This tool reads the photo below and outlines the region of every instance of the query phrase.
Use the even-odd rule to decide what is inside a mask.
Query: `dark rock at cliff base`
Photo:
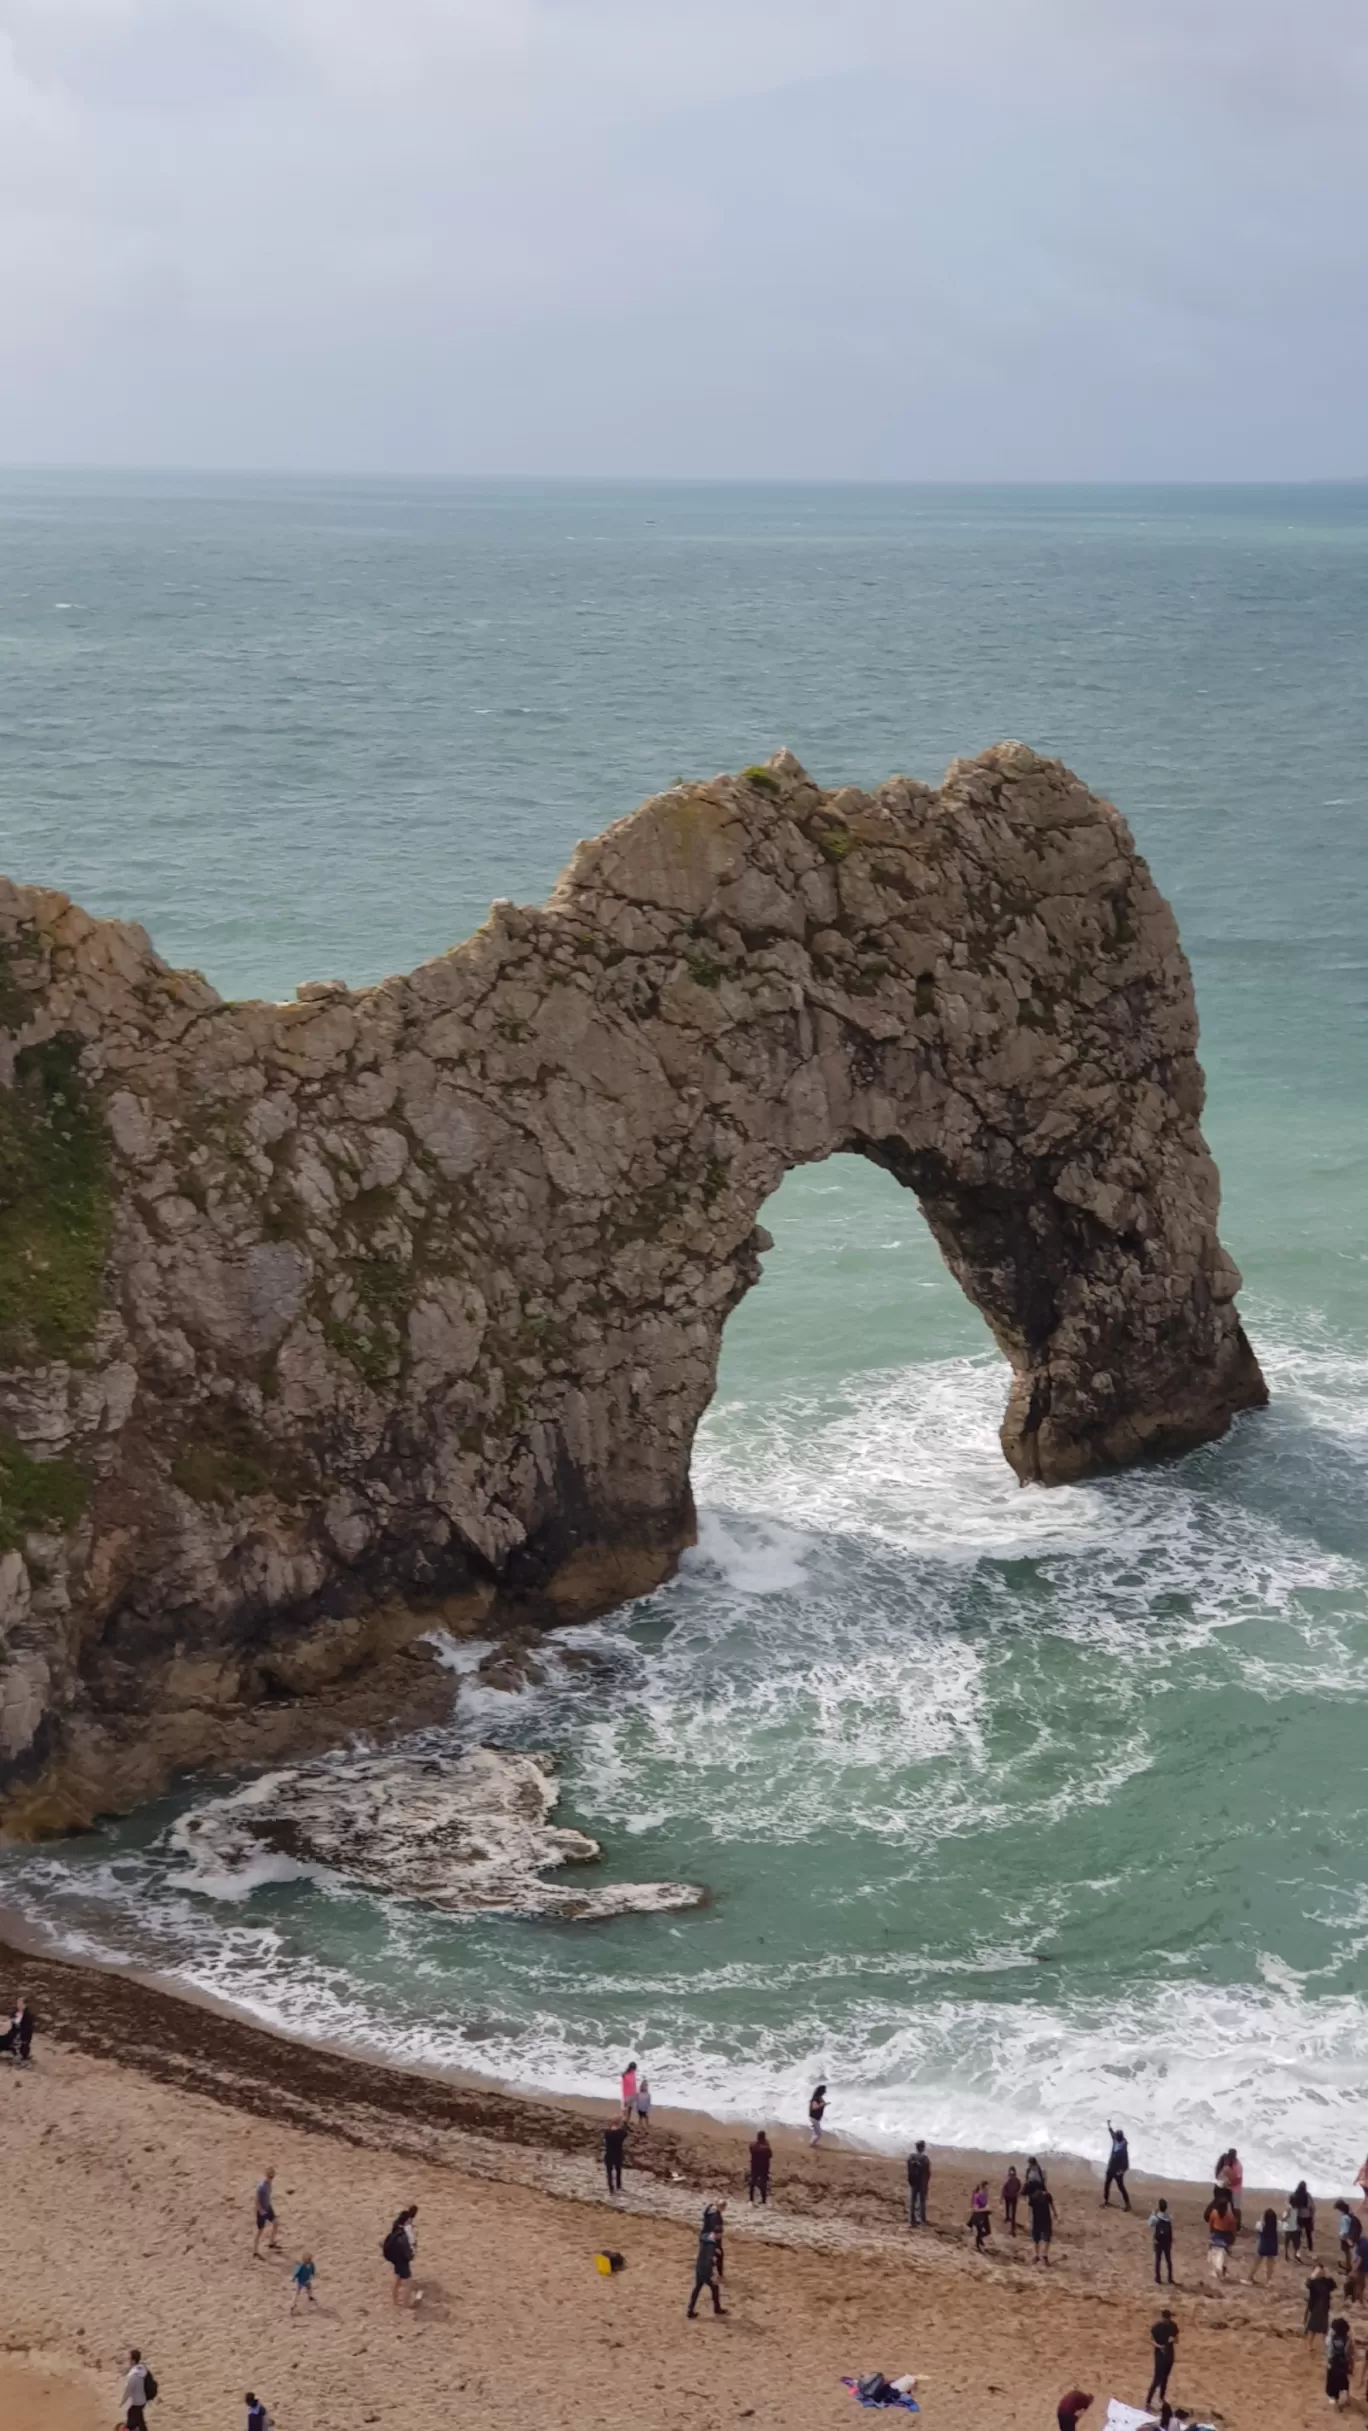
[[[13,1828],[49,1829],[134,1800],[220,1746],[225,1721],[266,1699],[303,1700],[430,1628],[536,1627],[601,1611],[658,1583],[694,1534],[688,1462],[727,1315],[758,1274],[757,1210],[788,1168],[845,1149],[868,1155],[916,1193],[944,1255],[1012,1365],[1003,1449],[1023,1480],[1062,1481],[1208,1441],[1265,1390],[1233,1305],[1239,1277],[1217,1238],[1218,1180],[1203,1140],[1194,992],[1173,919],[1118,813],[1059,765],[1011,743],[952,767],[940,791],[897,777],[874,791],[822,792],[787,753],[737,776],[674,788],[580,849],[544,909],[499,904],[468,944],[367,992],[317,982],[287,1005],[223,1003],[201,977],[167,969],[136,926],[92,920],[58,894],[0,883],[0,1786]]]

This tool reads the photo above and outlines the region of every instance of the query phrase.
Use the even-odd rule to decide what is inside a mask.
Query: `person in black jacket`
[[[918,2139],[913,2151],[908,2155],[907,2166],[909,2227],[927,2222],[927,2197],[932,2165],[923,2139]]]
[[[621,2192],[623,2163],[629,2130],[629,2121],[624,2119],[606,2126],[603,2132],[603,2154],[607,2188],[610,2194]]]
[[[1103,2204],[1109,2207],[1112,2184],[1117,2186],[1125,2209],[1129,2212],[1131,2208],[1126,2182],[1126,2175],[1130,2165],[1128,2143],[1125,2133],[1108,2122],[1108,2131],[1111,2142],[1104,2183]]]
[[[724,2313],[719,2291],[720,2259],[720,2240],[710,2229],[700,2236],[696,2258],[694,2283],[687,2310],[687,2318],[694,2318],[699,2297],[706,2289],[711,2295],[714,2314]]]
[[[765,2131],[760,2129],[749,2148],[748,2196],[752,2203],[758,2199],[764,2205],[768,2204],[771,2167],[773,2152]]]
[[[1178,2326],[1170,2309],[1165,2306],[1150,2331],[1153,2353],[1152,2377],[1144,2403],[1147,2411],[1152,2410],[1156,2399],[1162,2401],[1165,2397],[1175,2358],[1176,2346],[1179,2334]]]

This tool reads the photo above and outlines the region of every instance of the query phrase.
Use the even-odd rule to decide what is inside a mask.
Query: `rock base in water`
[[[265,1883],[325,1872],[371,1891],[410,1898],[459,1914],[494,1911],[580,1920],[698,1906],[705,1894],[693,1885],[642,1883],[587,1887],[546,1880],[558,1868],[590,1864],[602,1856],[597,1841],[550,1821],[560,1790],[550,1757],[479,1746],[455,1757],[403,1754],[348,1757],[273,1772],[190,1811],[172,1827],[171,1846],[189,1861],[180,1886],[213,1899],[242,1900]]]

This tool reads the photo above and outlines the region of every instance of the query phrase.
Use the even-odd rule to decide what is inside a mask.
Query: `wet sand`
[[[0,2423],[19,2431],[88,2431],[114,2422],[124,2348],[141,2343],[162,2382],[153,2431],[233,2431],[253,2385],[285,2431],[344,2431],[368,2423],[441,2431],[468,2419],[500,2431],[535,2423],[618,2431],[753,2424],[756,2431],[854,2430],[842,2373],[918,2371],[929,2431],[1052,2431],[1058,2395],[1075,2380],[1100,2398],[1143,2399],[1156,2301],[1145,2216],[1162,2190],[1175,2213],[1180,2365],[1169,2394],[1241,2431],[1296,2431],[1327,2416],[1320,2359],[1299,2336],[1305,2267],[1282,2266],[1271,2290],[1247,2285],[1254,2240],[1245,2234],[1228,2287],[1208,2278],[1202,2189],[1133,2177],[1134,2216],[1101,2209],[1098,2174],[1045,2156],[1061,2216],[1048,2274],[996,2227],[990,2251],[976,2258],[965,2225],[974,2178],[1000,2185],[1004,2157],[936,2151],[928,2230],[907,2229],[902,2161],[774,2129],[774,2192],[767,2213],[745,2204],[745,2131],[665,2109],[631,2143],[624,2199],[606,2203],[598,2149],[604,2105],[527,2099],[482,2082],[398,2069],[279,2037],[125,1974],[0,1949],[0,1985],[24,1984],[42,2023],[31,2070],[0,2069],[8,2200],[0,2208],[1,2372],[29,2350],[47,2369],[18,2395],[0,2379]],[[725,2318],[685,2319],[700,2201],[718,2192],[730,2203]],[[418,2202],[420,2311],[396,2316],[378,2245],[403,2203]],[[284,2256],[252,2260],[252,2189],[274,2160]],[[318,2308],[289,2318],[288,2264],[306,2249],[319,2262]],[[606,2245],[626,2256],[626,2270],[604,2280],[592,2259]],[[1261,2205],[1246,2188],[1246,2224]]]

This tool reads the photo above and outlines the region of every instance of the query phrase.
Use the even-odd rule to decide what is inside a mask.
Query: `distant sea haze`
[[[7,477],[0,481],[0,867],[146,924],[160,949],[237,997],[331,975],[367,982],[468,934],[495,895],[540,898],[575,844],[654,789],[791,746],[825,783],[941,773],[948,758],[1010,733],[1063,757],[1121,806],[1179,918],[1196,975],[1224,1220],[1274,1404],[1183,1464],[1057,1492],[1018,1489],[995,1444],[1006,1370],[936,1255],[912,1196],[851,1158],[793,1174],[771,1204],[765,1278],[729,1323],[721,1384],[695,1460],[702,1538],[675,1583],[577,1638],[596,1655],[517,1695],[468,1686],[442,1747],[486,1739],[556,1752],[567,1820],[606,1845],[597,1880],[706,1883],[706,1908],[584,1922],[447,1916],[314,1873],[213,1898],[190,1884],[172,1828],[203,1786],[93,1837],[0,1858],[0,1891],[83,1949],[123,1953],[306,2032],[608,2094],[628,2045],[663,2100],[798,2120],[815,2075],[831,2084],[830,2124],[873,2138],[1102,2152],[1106,2115],[1126,2121],[1136,2165],[1201,2175],[1234,2139],[1251,2179],[1339,2188],[1368,2150],[1368,1895],[1362,1883],[1368,1635],[1368,926],[1367,487],[1171,491],[439,484]]]

